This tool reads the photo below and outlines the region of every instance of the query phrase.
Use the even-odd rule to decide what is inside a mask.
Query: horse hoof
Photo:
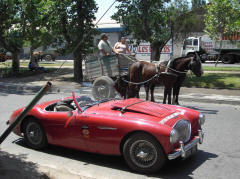
[[[172,104],[174,105],[181,105],[177,102],[176,102],[174,103]]]

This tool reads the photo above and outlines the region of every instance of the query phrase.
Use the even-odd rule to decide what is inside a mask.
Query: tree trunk
[[[13,52],[12,55],[12,71],[14,75],[17,75],[19,72],[20,65],[18,55],[19,57],[19,53],[17,52]]]
[[[151,62],[154,61],[159,61],[160,59],[160,46],[157,44],[151,44]]]
[[[33,48],[34,47],[30,46],[30,61],[33,62],[34,60],[33,52]]]
[[[151,59],[150,57],[151,62],[154,61],[159,61],[160,59],[161,54],[162,50],[169,40],[170,40],[170,36],[169,39],[168,39],[165,41],[158,41],[154,43],[151,43]]]
[[[82,57],[81,53],[77,53],[80,51],[78,50],[77,49],[74,53],[74,80],[78,82],[82,82],[83,81],[83,77],[82,62]]]

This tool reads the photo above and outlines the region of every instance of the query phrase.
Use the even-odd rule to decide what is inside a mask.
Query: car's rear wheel
[[[144,133],[138,133],[129,137],[126,141],[123,147],[123,155],[126,162],[131,169],[142,173],[153,173],[157,171],[162,167],[166,160],[166,158],[162,148],[160,144],[156,139],[149,135]]]
[[[47,144],[47,140],[44,129],[43,128],[39,122],[33,119],[31,119],[26,121],[25,120],[23,128],[24,138],[28,146],[34,149],[38,149],[37,150],[44,148]]]
[[[48,54],[45,55],[41,58],[46,61],[55,61],[54,57],[52,55]]]

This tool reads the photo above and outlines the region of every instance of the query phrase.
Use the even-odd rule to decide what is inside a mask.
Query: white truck
[[[188,37],[188,38],[184,40],[184,43],[181,50],[181,55],[184,56],[189,56],[194,55],[195,51],[196,52],[201,56],[202,62],[204,62],[207,60],[216,60],[218,56],[220,49],[220,40],[212,40],[208,35],[204,35],[200,37]],[[222,48],[220,56],[220,59],[223,63],[228,64],[234,63],[240,61],[240,36],[235,36],[234,35],[233,40],[224,39],[222,42]]]

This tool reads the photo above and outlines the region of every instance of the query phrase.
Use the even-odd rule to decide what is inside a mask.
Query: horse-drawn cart
[[[85,71],[86,79],[89,81],[93,82],[92,94],[94,98],[99,100],[101,99],[110,98],[114,98],[116,95],[115,91],[113,87],[114,83],[114,81],[117,77],[122,76],[127,74],[129,66],[137,60],[134,57],[122,54],[118,54],[118,55],[105,56],[105,57],[100,58],[96,55],[90,55],[86,57],[85,66]]]

